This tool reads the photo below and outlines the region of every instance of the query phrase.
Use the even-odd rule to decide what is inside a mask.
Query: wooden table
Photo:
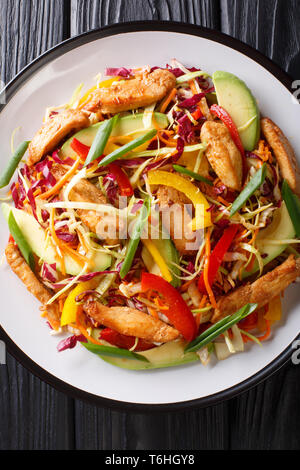
[[[241,396],[213,407],[174,414],[148,415],[123,413],[95,407],[61,394],[32,375],[8,354],[6,366],[0,366],[0,449],[176,449],[300,449],[300,368],[290,363],[263,383]],[[65,39],[91,29],[114,23],[145,19],[174,20],[215,28],[246,42],[271,58],[295,78],[300,78],[300,0],[29,0],[0,0],[0,77],[6,84],[22,68],[45,50]]]

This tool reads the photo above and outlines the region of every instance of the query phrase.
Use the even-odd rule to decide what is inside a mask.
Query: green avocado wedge
[[[112,131],[111,136],[122,136],[138,131],[144,132],[155,128],[154,123],[147,129],[145,129],[143,121],[144,113],[139,113],[137,114],[132,114],[121,117],[118,120]],[[71,143],[74,137],[75,138],[85,145],[90,147],[92,144],[100,126],[106,121],[102,121],[84,129],[78,132],[65,142],[60,151],[60,158],[77,157],[76,152],[71,147]],[[154,119],[157,125],[158,126],[163,129],[167,127],[169,123],[167,116],[162,113],[154,112]]]
[[[254,150],[259,139],[260,133],[260,114],[256,100],[247,86],[243,81],[233,74],[225,71],[216,71],[212,77],[217,97],[218,105],[222,107],[228,112],[238,129],[241,140],[246,151],[250,151]]]
[[[281,207],[274,211],[273,221],[269,226],[259,232],[256,241],[256,247],[260,253],[265,255],[263,259],[262,258],[264,266],[281,254],[288,246],[287,244],[274,244],[269,242],[270,240],[274,241],[274,240],[278,241],[292,239],[295,237],[295,230],[287,209],[285,202],[282,202]],[[248,277],[258,271],[259,268],[256,260],[251,271],[244,271],[242,278]]]
[[[136,370],[155,369],[171,367],[183,365],[191,362],[200,361],[199,356],[195,353],[185,353],[184,349],[187,344],[183,341],[176,341],[170,342],[146,351],[135,353],[144,357],[150,362],[143,362],[139,360],[118,357],[100,356],[105,362],[123,369]],[[104,344],[109,345],[109,343],[102,342]]]

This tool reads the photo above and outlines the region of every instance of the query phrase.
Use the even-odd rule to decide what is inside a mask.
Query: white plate
[[[2,146],[1,171],[10,156],[10,135],[17,126],[23,126],[17,136],[19,141],[30,139],[40,126],[46,107],[67,102],[79,83],[84,82],[87,88],[94,84],[93,78],[107,67],[119,66],[134,67],[147,64],[164,66],[174,56],[187,66],[197,66],[210,73],[216,70],[227,70],[241,77],[252,90],[264,115],[269,116],[281,127],[290,140],[298,156],[300,151],[300,109],[285,86],[258,62],[263,63],[281,79],[288,81],[287,77],[267,60],[248,47],[230,38],[200,28],[159,23],[139,25],[120,25],[82,36],[59,46],[36,62],[7,89],[9,100],[0,115],[0,139]],[[181,367],[150,371],[133,372],[113,367],[79,346],[59,354],[55,348],[60,338],[49,335],[49,328],[39,315],[39,304],[26,290],[6,264],[0,269],[1,303],[0,321],[3,329],[10,339],[9,344],[14,354],[28,367],[44,379],[59,388],[85,398],[101,398],[133,404],[163,405],[177,404],[166,408],[185,406],[182,402],[193,401],[192,404],[210,404],[233,395],[256,383],[281,365],[289,357],[290,351],[286,349],[299,332],[300,319],[297,303],[298,285],[291,286],[285,295],[283,320],[272,333],[272,339],[264,343],[263,349],[252,344],[245,353],[234,355],[227,360],[204,367],[197,363]],[[0,246],[3,251],[9,234],[6,224],[2,217],[0,231]],[[249,54],[257,60],[250,59]],[[108,403],[99,399],[102,404]]]

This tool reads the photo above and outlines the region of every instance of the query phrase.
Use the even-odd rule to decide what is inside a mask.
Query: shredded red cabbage
[[[138,158],[134,159],[130,159],[122,160],[122,159],[118,162],[121,167],[130,168],[138,168],[140,166],[141,162],[142,161]]]
[[[141,200],[139,201],[133,205],[132,209],[131,210],[131,214],[135,214],[141,207],[143,204],[143,200]]]
[[[184,150],[184,141],[180,136],[177,140],[176,150],[176,154],[172,155],[172,162],[175,163],[181,156]]]
[[[68,232],[63,231],[65,230],[57,229],[59,230],[55,230],[57,237],[62,240],[66,242],[67,243],[72,243],[78,241],[78,239],[77,234],[72,234]]]
[[[189,143],[190,143],[193,137],[193,127],[191,122],[187,115],[185,115],[178,119],[179,126],[178,129],[178,134],[183,138],[184,142]]]
[[[11,194],[16,208],[18,209],[22,209],[23,207],[23,201],[20,200],[19,194],[15,184],[14,182],[11,186]]]
[[[180,108],[188,108],[186,109],[193,108],[205,95],[205,93],[201,93],[193,95],[191,98],[189,98],[186,99],[177,105]]]
[[[133,75],[132,73],[132,69],[128,69],[124,67],[122,67],[116,68],[112,67],[106,69],[105,74],[107,76],[119,76],[123,78],[128,78]]]
[[[68,349],[73,349],[76,345],[78,341],[81,342],[87,342],[87,340],[84,335],[72,335],[65,339],[61,340],[57,346],[58,353]]]
[[[169,157],[160,160],[156,162],[151,163],[145,167],[142,173],[143,177],[148,171],[155,169],[159,169],[158,168],[167,164],[170,163],[171,159],[171,157]]]
[[[90,273],[83,275],[78,278],[76,282],[85,282],[90,280],[97,276],[105,274],[116,274],[120,271],[115,270],[117,271],[102,271]],[[63,281],[53,284],[52,287],[54,289],[58,289],[62,288],[67,284],[74,280],[74,276],[70,278],[64,279]]]
[[[146,306],[135,297],[131,297],[130,299],[126,299],[126,303],[128,307],[136,309],[145,313],[147,313],[147,309]]]
[[[112,205],[116,205],[118,201],[119,193],[119,189],[116,183],[114,175],[109,173],[103,179],[103,184],[109,201]]]
[[[194,273],[195,271],[194,265],[190,260],[186,268],[186,270],[190,272],[190,273]]]
[[[54,283],[56,282],[58,278],[56,268],[56,263],[50,264],[44,262],[42,266],[41,275],[43,279],[48,281]]]

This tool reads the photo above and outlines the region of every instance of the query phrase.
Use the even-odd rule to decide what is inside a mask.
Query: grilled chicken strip
[[[30,166],[40,161],[42,157],[56,148],[59,144],[67,135],[80,130],[90,125],[89,115],[87,112],[74,109],[69,109],[50,118],[46,121],[34,137],[31,142],[28,149],[29,153],[28,162]]]
[[[39,280],[37,278],[28,265],[21,254],[17,246],[13,243],[8,242],[5,252],[7,261],[13,271],[25,285],[30,293],[32,293],[44,306],[52,296]],[[54,303],[47,306],[45,310],[45,316],[54,329],[58,329],[60,325],[60,316],[58,307],[56,303]]]
[[[138,310],[127,307],[107,307],[98,302],[92,300],[88,300],[82,305],[85,313],[101,324],[125,335],[138,337],[150,342],[166,343],[179,337],[179,332],[174,328],[168,325],[160,320]]]
[[[220,298],[217,303],[217,307],[212,318],[212,322],[216,322],[221,318],[227,315],[233,314],[247,303],[257,303],[261,308],[268,303],[285,289],[300,275],[300,259],[295,260],[292,254],[286,261],[254,282],[240,287],[227,295]]]
[[[238,149],[232,139],[229,131],[225,125],[219,121],[206,121],[202,127],[201,132],[201,141],[207,143],[207,148],[205,153],[208,160],[214,170],[223,183],[229,188],[237,191],[241,190],[242,180],[242,157]]]
[[[74,202],[86,202],[100,204],[107,204],[107,199],[100,189],[86,179],[82,178],[71,190],[69,195],[69,199]],[[77,213],[82,221],[92,232],[97,234],[97,227],[102,218],[100,216],[95,210],[87,210],[77,209]],[[61,179],[67,171],[61,165],[54,163],[51,169],[52,173],[57,180]],[[119,240],[108,237],[106,240],[108,244],[113,245],[117,244]],[[104,226],[105,233],[108,233],[112,226],[108,227]],[[116,231],[117,233],[117,226]]]
[[[174,75],[167,70],[157,69],[151,73],[145,72],[130,80],[123,81],[120,83],[117,82],[108,88],[100,88],[94,91],[91,98],[84,108],[91,112],[95,112],[100,111],[105,114],[108,113],[116,113],[147,106],[161,100],[176,84],[176,79]]]
[[[268,143],[272,149],[278,162],[282,175],[287,181],[292,189],[300,196],[300,172],[297,163],[295,154],[290,143],[279,127],[269,118],[263,118],[261,121],[261,125],[262,131]]]
[[[159,201],[159,204],[162,210],[162,220],[164,228],[168,231],[177,249],[181,254],[194,255],[199,247],[199,240],[200,232],[193,232],[189,227],[192,218],[187,209],[186,205],[191,205],[191,201],[181,192],[174,188],[161,185],[157,192],[157,197]]]

